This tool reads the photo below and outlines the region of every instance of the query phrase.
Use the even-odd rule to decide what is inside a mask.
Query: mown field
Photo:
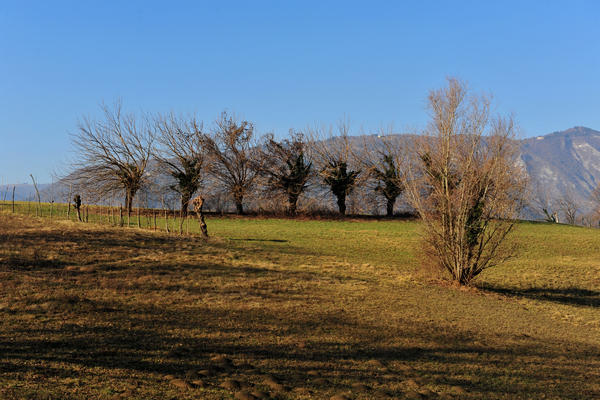
[[[600,230],[557,225],[520,223],[514,238],[519,248],[518,256],[506,264],[487,271],[472,288],[457,288],[429,275],[421,268],[417,221],[300,221],[281,219],[207,218],[211,238],[207,242],[195,235],[176,235],[147,229],[112,227],[107,215],[103,225],[12,214],[6,206],[0,215],[0,399],[329,399],[442,398],[473,399],[600,399]]]

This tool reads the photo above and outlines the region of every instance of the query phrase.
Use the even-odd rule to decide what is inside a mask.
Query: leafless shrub
[[[452,279],[462,284],[468,284],[485,269],[493,266],[511,256],[511,251],[505,241],[522,206],[525,183],[522,172],[516,161],[517,149],[514,141],[515,127],[512,118],[491,118],[490,113],[490,103],[486,97],[469,96],[464,84],[454,79],[449,79],[447,87],[430,92],[428,101],[432,119],[425,135],[419,140],[415,149],[420,167],[418,171],[413,170],[407,187],[412,204],[422,219],[424,232],[423,237],[427,252],[434,264],[451,275]]]
[[[560,203],[555,199],[551,197],[547,191],[540,185],[535,187],[531,200],[530,204],[533,209],[537,212],[542,214],[545,222],[560,223],[559,216]]]
[[[564,217],[564,222],[571,225],[575,225],[577,222],[577,215],[579,212],[579,205],[575,199],[571,191],[568,190],[559,198],[558,202],[558,206],[560,211]]]

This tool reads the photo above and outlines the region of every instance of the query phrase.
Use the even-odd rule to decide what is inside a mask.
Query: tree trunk
[[[244,213],[243,207],[243,203],[239,202],[236,202],[236,211],[238,215],[243,215]]]
[[[180,219],[179,230],[179,234],[182,235],[183,233],[183,227],[184,221],[183,214],[183,210],[180,210]]]
[[[166,232],[169,233],[170,233],[169,227],[168,216],[167,210],[165,208],[165,222]]]
[[[298,195],[294,194],[289,194],[288,197],[288,211],[289,215],[294,216],[295,216],[297,211],[297,207]]]
[[[133,207],[132,208],[133,199],[135,195],[135,191],[132,191],[134,190],[128,188],[126,191],[125,205],[127,212],[128,218],[132,217],[131,216],[132,211]]]
[[[243,195],[235,195],[234,198],[236,209],[238,215],[242,215],[244,214],[243,205]]]
[[[188,209],[190,201],[191,196],[187,195],[182,195],[181,198],[181,209],[182,213],[181,213],[184,218],[188,216]]]
[[[130,217],[133,209],[132,202],[133,204],[133,194],[131,194],[128,196],[128,200],[127,207],[128,217]]]
[[[345,193],[337,196],[337,203],[339,211],[339,212],[341,215],[345,215],[346,213],[346,195]]]
[[[397,198],[388,198],[387,201],[386,208],[387,214],[385,214],[389,217],[393,217],[394,213],[394,207],[396,199]]]
[[[69,193],[67,198],[68,200],[67,217],[68,220],[70,220],[71,207],[72,193],[72,187],[70,184],[69,189]]]
[[[197,206],[195,211],[196,211],[199,221],[199,223],[202,235],[204,238],[208,238],[207,226],[205,222],[203,211],[203,204],[201,204],[198,208]]]

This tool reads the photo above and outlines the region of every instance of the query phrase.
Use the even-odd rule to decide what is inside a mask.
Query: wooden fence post
[[[168,221],[168,214],[166,208],[165,210],[165,220],[166,232],[169,233],[170,233]]]

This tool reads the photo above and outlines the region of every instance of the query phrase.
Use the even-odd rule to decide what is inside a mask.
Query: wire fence
[[[0,201],[0,209],[2,213],[9,214],[23,215],[41,218],[52,221],[68,221],[85,224],[89,223],[116,227],[131,228],[166,232],[181,235],[188,234],[201,234],[200,223],[195,213],[190,211],[186,216],[181,211],[164,209],[139,208],[133,208],[129,214],[123,207],[92,205],[81,205],[78,210],[73,204],[64,203],[25,201],[6,201]]]

